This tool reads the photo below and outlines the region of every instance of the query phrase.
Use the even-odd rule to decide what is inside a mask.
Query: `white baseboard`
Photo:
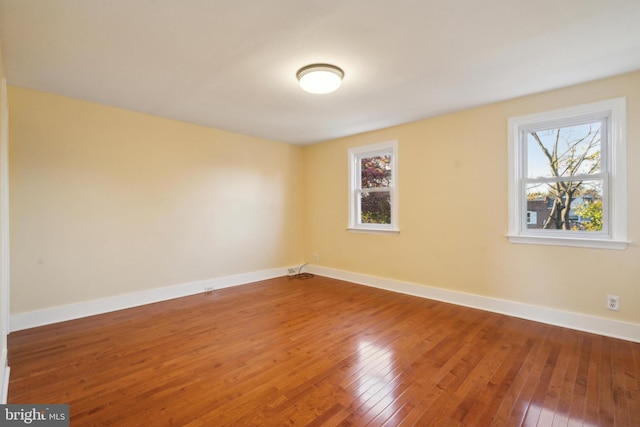
[[[354,283],[425,298],[483,310],[567,328],[640,343],[640,324],[617,321],[583,314],[564,311],[478,295],[465,293],[429,286],[371,276],[309,264],[306,269],[308,272],[327,277],[348,281]]]
[[[543,307],[423,285],[372,276],[314,265],[306,265],[305,270],[311,273],[387,290],[502,314],[568,328],[636,342],[640,342],[640,325]],[[107,298],[12,315],[10,319],[10,332],[119,310],[201,293],[207,288],[218,289],[241,285],[286,275],[287,267],[279,268],[216,278],[115,296]],[[3,380],[8,383],[8,372]],[[4,363],[0,368],[6,366],[6,354]]]
[[[91,316],[153,303],[201,293],[207,288],[220,289],[280,277],[286,275],[287,267],[221,277],[166,287],[119,295],[111,297],[62,306],[58,306],[45,309],[17,314],[10,316],[10,332]]]

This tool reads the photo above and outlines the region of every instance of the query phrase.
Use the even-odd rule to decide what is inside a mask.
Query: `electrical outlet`
[[[607,295],[607,309],[615,311],[619,311],[619,296],[613,295]]]
[[[297,268],[288,268],[287,271],[289,275],[292,275],[297,274],[298,270]]]
[[[312,257],[313,257],[313,262],[318,262],[319,260],[319,255],[316,253],[314,253]]]

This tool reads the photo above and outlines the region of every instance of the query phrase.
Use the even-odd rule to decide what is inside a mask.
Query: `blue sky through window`
[[[556,176],[551,170],[549,160],[535,138],[534,133],[548,152],[553,156],[557,139],[557,160],[558,176],[569,176],[581,174],[600,173],[600,160],[601,144],[600,140],[602,123],[598,121],[584,124],[527,132],[527,163],[527,178],[547,178]],[[576,160],[582,158],[585,152],[584,160],[578,164]]]

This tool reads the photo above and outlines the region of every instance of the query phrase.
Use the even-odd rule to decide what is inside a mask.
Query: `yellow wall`
[[[13,314],[189,282],[292,265],[302,262],[302,148],[29,90],[11,87],[9,91],[10,125],[11,308]]]
[[[604,80],[527,97],[302,148],[19,88],[9,89],[10,125],[11,293],[13,314],[223,276],[298,264],[317,255],[320,266],[640,324],[640,201],[640,121],[640,71]],[[507,242],[507,118],[626,95],[628,112],[629,239],[633,242],[626,251],[518,245]],[[380,235],[347,233],[347,148],[395,139],[399,141],[400,235]],[[620,313],[605,310],[605,295],[620,295]]]
[[[305,259],[310,260],[317,254],[317,264],[326,267],[508,300],[635,323],[640,323],[640,189],[640,96],[640,71],[617,77],[491,105],[307,147],[304,152],[305,164]],[[628,131],[629,237],[633,243],[624,251],[509,244],[505,236],[508,228],[507,181],[507,118],[622,96],[627,96]],[[361,234],[346,231],[348,200],[347,175],[347,148],[385,141],[398,139],[399,149],[399,216],[401,233],[397,235]],[[620,313],[604,309],[607,293],[620,296]]]

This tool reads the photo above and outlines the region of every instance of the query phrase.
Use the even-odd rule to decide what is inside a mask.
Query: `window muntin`
[[[393,141],[385,143],[349,149],[350,202],[349,207],[349,222],[348,229],[370,231],[397,232],[397,141]]]
[[[509,237],[512,242],[612,248],[623,250],[626,246],[626,183],[625,142],[626,116],[625,99],[621,98],[571,108],[509,119],[510,135],[510,226]]]

